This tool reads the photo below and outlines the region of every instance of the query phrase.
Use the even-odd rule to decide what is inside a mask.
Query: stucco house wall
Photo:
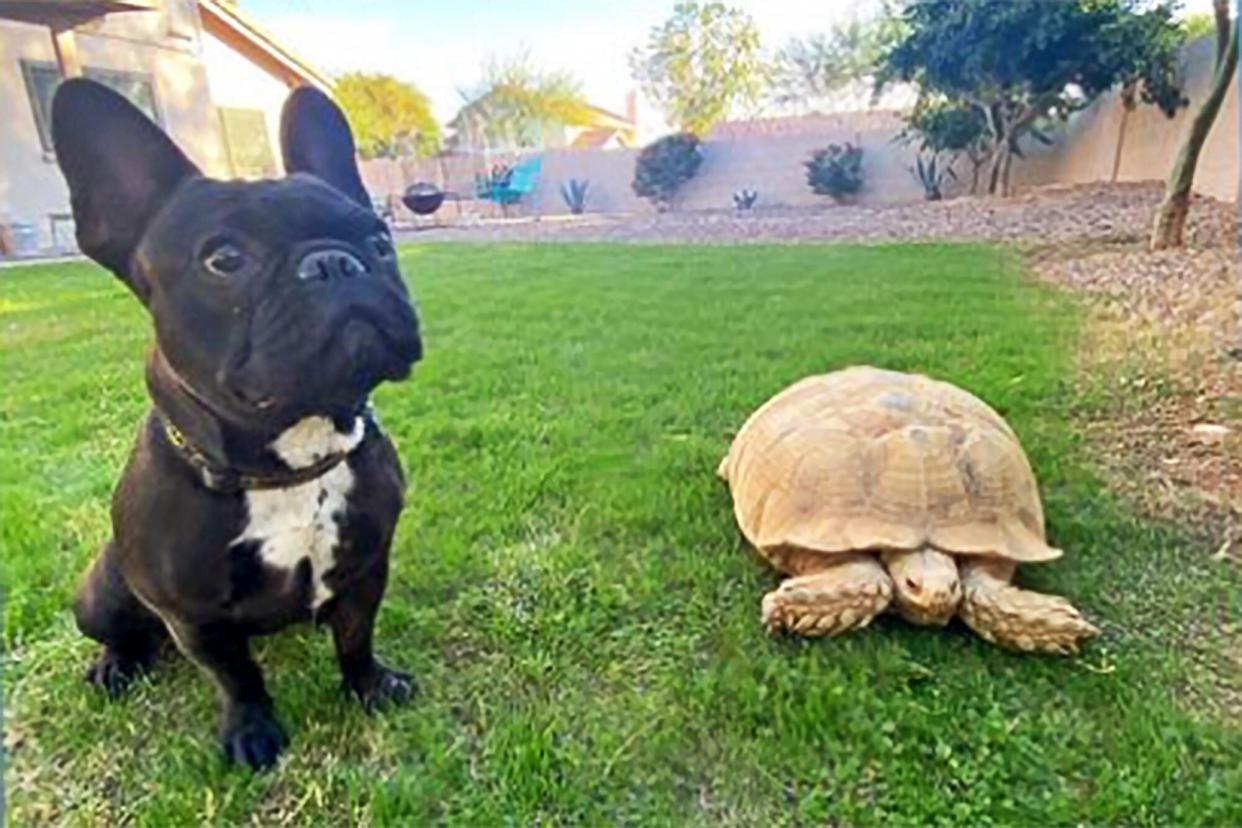
[[[131,73],[149,81],[157,119],[172,138],[207,175],[224,178],[280,174],[279,116],[290,87],[304,81],[326,89],[328,82],[235,8],[205,0],[151,0],[149,9],[110,13],[71,27],[76,61],[87,78],[100,71]],[[68,250],[74,247],[67,190],[50,147],[45,147],[22,65],[35,63],[46,71],[59,72],[53,36],[49,27],[0,18],[0,222],[0,227],[11,228],[5,238],[17,235],[12,228],[34,228],[35,246],[42,250]],[[49,4],[48,18],[64,12]]]
[[[78,57],[85,71],[100,69],[135,73],[149,77],[161,123],[188,155],[206,171],[221,173],[224,165],[218,125],[210,101],[205,72],[199,59],[199,35],[193,28],[186,34],[172,35],[167,17],[162,10],[109,15],[75,29]],[[35,226],[41,247],[52,245],[52,216],[68,212],[68,193],[52,153],[43,148],[22,68],[22,61],[56,65],[56,55],[48,28],[0,19],[0,123],[5,124],[5,139],[0,142],[0,223],[18,222]]]
[[[230,108],[262,111],[267,127],[267,135],[276,174],[282,170],[279,146],[279,125],[281,109],[289,93],[289,88],[284,82],[258,69],[250,62],[212,34],[205,32],[202,39],[202,62],[206,75],[212,102],[217,108]]]

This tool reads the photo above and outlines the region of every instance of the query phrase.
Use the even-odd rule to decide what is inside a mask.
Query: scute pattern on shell
[[[993,555],[1020,562],[1048,561],[1062,554],[1045,542],[1044,519],[1035,478],[1016,435],[1000,415],[979,399],[957,387],[927,377],[860,366],[800,380],[765,403],[743,425],[718,471],[732,487],[736,519],[746,537],[779,568],[787,548],[833,553],[879,549],[915,549],[927,543],[950,553]]]

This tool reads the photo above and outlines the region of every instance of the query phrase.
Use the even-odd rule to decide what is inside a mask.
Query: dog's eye
[[[381,259],[387,259],[395,256],[395,249],[389,236],[383,232],[370,237],[369,242],[374,253]]]
[[[225,242],[210,249],[203,258],[203,263],[207,270],[216,275],[227,278],[237,273],[246,265],[247,256],[240,248],[233,244]]]

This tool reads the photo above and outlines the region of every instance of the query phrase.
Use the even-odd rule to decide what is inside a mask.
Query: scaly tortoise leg
[[[1080,642],[1099,633],[1098,629],[1091,624],[1064,598],[1021,589],[1009,583],[1016,567],[1013,562],[997,559],[974,558],[961,560],[960,568],[964,590],[960,610],[961,617],[974,631],[987,640],[1004,647],[1026,652],[1042,652],[1067,655],[1077,652]]]
[[[785,631],[806,636],[824,636],[840,634],[864,627],[889,605],[892,595],[892,583],[880,562],[872,555],[817,556],[815,569],[807,566],[796,569],[802,573],[787,579],[765,596],[762,602],[762,621],[770,633]]]

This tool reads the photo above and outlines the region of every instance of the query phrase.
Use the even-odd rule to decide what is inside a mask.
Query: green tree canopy
[[[440,149],[441,128],[432,114],[429,99],[413,85],[387,75],[353,72],[341,76],[334,87],[335,96],[345,111],[354,133],[359,153],[363,158],[396,157],[407,155],[432,155]]]
[[[1181,20],[1180,27],[1184,37],[1188,42],[1210,36],[1216,36],[1216,21],[1211,13],[1202,12],[1188,15]]]
[[[792,39],[776,54],[771,77],[771,99],[776,105],[806,108],[845,96],[852,97],[859,95],[869,97],[882,58],[902,34],[902,20],[895,11],[893,1],[889,0],[880,7],[880,13],[872,17],[855,17],[835,25],[826,32]]]
[[[761,56],[758,28],[745,12],[718,2],[689,1],[676,3],[672,16],[665,23],[652,28],[646,44],[634,50],[630,56],[631,71],[646,95],[659,106],[670,123],[680,129],[699,135],[705,135],[713,125],[744,108],[756,106],[766,87],[769,71]]]
[[[989,192],[1008,192],[1009,167],[1023,137],[1034,134],[1040,119],[1065,118],[1104,91],[1118,85],[1134,84],[1144,102],[1155,104],[1170,116],[1185,102],[1178,87],[1177,51],[1183,37],[1173,20],[1171,3],[1152,5],[1136,0],[926,0],[908,5],[903,13],[907,33],[884,56],[879,82],[898,80],[916,82],[924,93],[930,92],[977,107],[986,118],[994,150]]]
[[[466,102],[453,121],[460,135],[469,136],[469,140],[482,142],[491,147],[536,147],[540,141],[539,128],[543,123],[580,124],[588,122],[589,110],[579,81],[569,72],[543,70],[534,64],[527,51],[506,57],[490,56],[484,62],[481,81],[474,90],[461,93]]]

